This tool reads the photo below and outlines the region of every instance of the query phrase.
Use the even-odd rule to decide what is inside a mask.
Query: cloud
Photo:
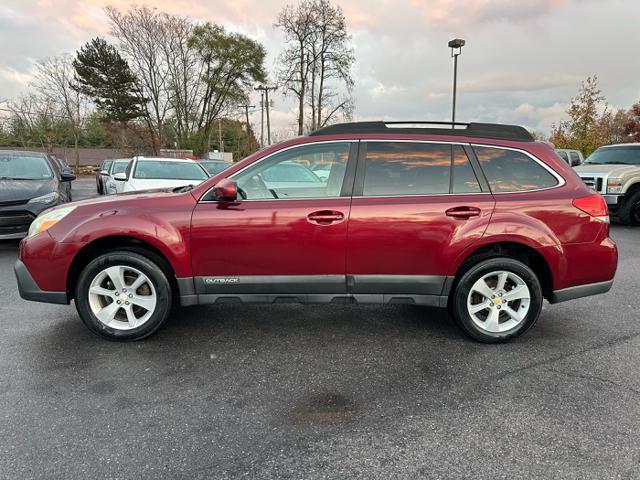
[[[580,80],[598,73],[603,91],[612,105],[627,107],[640,98],[640,66],[634,41],[640,21],[640,3],[627,0],[371,0],[335,0],[344,10],[353,40],[357,60],[353,70],[356,119],[414,119],[441,120],[450,118],[452,63],[446,43],[457,35],[468,40],[459,62],[458,119],[463,120],[499,121],[523,123],[532,128],[545,129],[564,115],[567,103],[577,90]],[[107,35],[109,28],[102,9],[108,3],[125,10],[131,2],[123,0],[4,0],[0,6],[0,87],[3,97],[16,95],[28,80],[34,61],[44,57],[74,50],[96,35]],[[268,50],[267,68],[272,71],[282,44],[282,35],[271,26],[286,0],[135,0],[139,4],[146,4],[174,14],[188,15],[197,21],[215,21],[234,31],[241,31],[261,41]],[[275,130],[290,131],[295,125],[294,102],[278,93],[273,96],[272,122]],[[259,124],[259,112],[253,115],[254,126]],[[258,104],[260,98],[254,97],[251,103]]]

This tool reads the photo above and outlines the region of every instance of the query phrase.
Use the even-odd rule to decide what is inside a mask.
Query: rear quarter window
[[[504,193],[530,191],[554,187],[559,184],[557,178],[531,157],[519,151],[499,148],[474,146],[473,148],[493,193]]]

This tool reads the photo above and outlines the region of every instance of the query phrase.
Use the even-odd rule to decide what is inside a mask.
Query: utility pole
[[[222,118],[219,118],[219,126],[218,124],[219,130],[219,150],[220,152],[224,152],[224,146],[222,142]]]
[[[255,108],[255,105],[250,105],[246,104],[244,105],[239,105],[238,108],[241,108],[245,110],[245,114],[247,130],[247,136],[249,133],[250,126],[249,117],[249,108]]]
[[[261,128],[260,143],[260,147],[264,149],[264,92],[261,92],[261,99],[260,103],[261,107]]]
[[[244,105],[239,105],[238,108],[242,108],[245,110],[246,126],[246,134],[247,132],[246,141],[247,151],[250,151],[250,131],[249,112],[249,108],[255,108],[255,105],[250,105],[246,104]],[[238,157],[240,157],[240,153],[239,140],[238,138],[238,151],[239,149]]]
[[[270,86],[260,85],[253,90],[261,91],[264,97],[264,101],[262,103],[264,108],[265,101],[266,103],[267,128],[267,144],[271,145],[270,119],[269,91],[273,91],[277,90],[277,86]],[[264,147],[264,137],[262,133],[262,141]]]

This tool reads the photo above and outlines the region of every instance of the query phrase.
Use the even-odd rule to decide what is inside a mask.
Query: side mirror
[[[99,174],[104,176],[108,176],[109,174],[107,170],[101,170],[100,169]]]
[[[63,182],[68,182],[73,181],[77,178],[76,177],[74,174],[67,172],[61,172],[60,176],[60,180]]]
[[[581,163],[579,159],[572,159],[571,166],[573,167],[581,165]]]
[[[114,180],[119,181],[126,181],[127,179],[126,173],[122,172],[120,173],[116,173],[113,177]]]
[[[237,200],[237,187],[236,182],[230,179],[223,179],[214,186],[212,192],[215,201],[233,202]]]

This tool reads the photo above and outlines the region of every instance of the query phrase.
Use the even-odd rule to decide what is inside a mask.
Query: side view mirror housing
[[[61,172],[60,176],[60,180],[63,182],[68,182],[73,181],[77,178],[76,177],[73,173],[67,172]]]
[[[114,180],[119,181],[126,181],[127,179],[127,178],[126,174],[122,172],[123,173],[116,173],[113,177]]]
[[[213,199],[217,201],[229,202],[233,202],[237,200],[237,187],[236,182],[230,179],[223,179],[214,186],[212,191],[213,195]]]
[[[101,170],[100,169],[99,174],[104,176],[108,176],[108,174],[109,174],[107,170]]]

